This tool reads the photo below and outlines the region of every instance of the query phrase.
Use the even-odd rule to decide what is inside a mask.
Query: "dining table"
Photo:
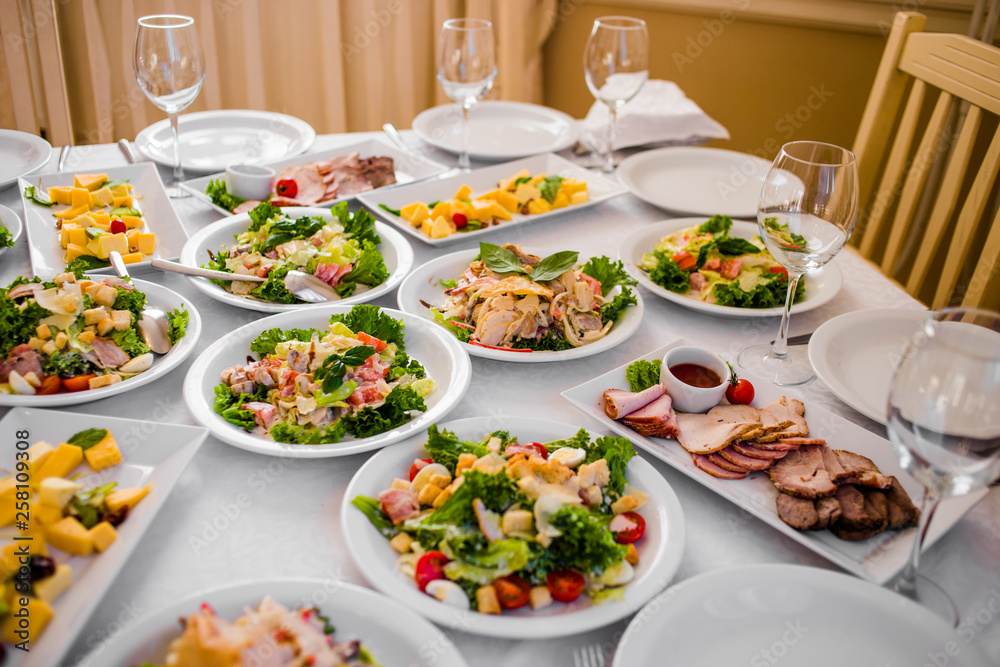
[[[209,436],[184,472],[157,517],[70,648],[65,664],[101,666],[104,645],[159,608],[209,589],[266,578],[303,577],[368,585],[349,555],[340,517],[348,483],[373,453],[323,459],[273,457],[247,452]],[[560,393],[680,337],[734,360],[743,347],[773,339],[778,330],[778,318],[724,318],[689,310],[638,287],[645,304],[644,322],[630,339],[601,354],[571,361],[527,365],[472,357],[473,377],[465,396],[443,421],[487,415],[502,424],[506,419],[530,417],[552,420],[601,431],[598,421],[576,410]],[[835,565],[656,458],[640,451],[676,492],[685,516],[686,538],[682,561],[671,583],[723,568],[759,563],[804,565],[835,570]],[[923,555],[919,570],[950,593],[960,614],[959,642],[974,643],[995,664],[1000,664],[1000,488],[995,487]],[[185,375],[201,351],[233,330],[265,315],[212,300],[180,275],[147,269],[136,275],[179,292],[202,315],[203,329],[194,354],[167,376],[125,394],[61,409],[71,412],[139,419],[130,436],[140,443],[162,423],[196,424],[181,395]],[[486,239],[496,244],[517,243],[542,255],[570,248],[584,256],[613,255],[625,236],[649,223],[675,217],[627,193],[602,204],[530,225],[500,228]],[[490,667],[523,665],[580,666],[588,653],[590,666],[610,665],[629,618],[583,634],[540,640],[482,637],[446,627],[444,631],[471,666]],[[841,291],[824,306],[791,317],[789,335],[811,332],[836,315],[864,309],[924,309],[922,305],[848,246],[833,261],[845,276]],[[792,392],[884,438],[886,429],[840,401],[818,378]],[[64,168],[68,172],[93,171],[127,164],[117,145],[74,146]],[[220,214],[196,197],[171,200],[189,236],[222,218]],[[0,285],[32,272],[25,235],[0,260]],[[478,238],[441,248],[410,239],[417,266],[446,253],[476,247]],[[310,153],[371,138],[376,132],[317,136]],[[457,157],[420,144],[409,130],[401,134],[417,150],[450,167]],[[16,187],[0,192],[0,203],[24,215]],[[385,308],[397,308],[395,290],[373,302]],[[42,172],[56,171],[56,152]],[[164,181],[171,172],[161,166]]]

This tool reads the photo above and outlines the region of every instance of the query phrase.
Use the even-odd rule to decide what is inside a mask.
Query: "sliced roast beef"
[[[788,525],[799,530],[809,530],[819,528],[820,519],[814,500],[792,496],[785,493],[778,493],[776,500],[776,507],[779,518]]]
[[[896,477],[891,477],[891,486],[883,492],[887,497],[889,525],[889,529],[901,529],[916,525],[920,516],[920,511],[913,503],[905,490]]]
[[[21,377],[32,371],[39,378],[42,374],[42,364],[43,358],[40,353],[25,344],[21,344],[11,349],[6,358],[0,362],[0,383],[8,382],[10,371],[16,371]]]
[[[647,405],[625,416],[621,421],[642,435],[649,437],[674,438],[678,436],[678,427],[675,413],[672,407],[672,400],[668,395],[664,394]]]
[[[882,489],[888,489],[892,484],[892,477],[883,475],[871,460],[859,454],[843,450],[835,450],[835,454],[842,468],[842,472],[835,476],[835,481],[839,484],[845,483]]]
[[[723,449],[733,442],[743,439],[749,434],[759,430],[759,422],[748,422],[736,423],[727,421],[724,416],[714,415],[711,410],[708,414],[682,413],[677,415],[677,423],[679,431],[678,442],[690,453],[707,454]]]
[[[759,439],[752,444],[757,449],[768,451],[785,451],[785,452],[797,449],[802,445],[799,443],[792,443],[784,441],[764,442],[760,442]]]
[[[752,471],[765,470],[772,466],[773,461],[768,459],[762,459],[746,456],[737,452],[731,445],[717,452],[721,457],[737,465],[739,465]]]
[[[776,462],[769,468],[768,472],[772,482],[779,490],[794,496],[812,499],[819,497],[834,495],[837,491],[837,487],[828,471],[824,469],[823,445],[807,445],[788,453],[786,457]]]
[[[841,517],[841,508],[838,500],[834,497],[823,497],[815,500],[815,505],[819,519],[818,528],[828,528],[836,522]]]
[[[371,184],[373,188],[377,188],[396,183],[393,158],[387,157],[376,156],[363,159],[359,161],[361,171],[365,179]]]
[[[773,442],[780,444],[782,443],[796,446],[807,445],[825,445],[827,444],[825,439],[817,438],[793,437],[783,437]]]
[[[759,448],[750,443],[744,442],[735,442],[730,445],[729,449],[749,457],[758,459],[775,460],[783,458],[787,455],[787,450],[770,450]]]
[[[805,405],[796,399],[788,399],[783,396],[779,400],[770,404],[761,409],[761,417],[763,432],[756,440],[760,442],[772,442],[781,438],[803,436],[808,434],[808,427],[804,418]]]
[[[720,467],[735,472],[745,473],[750,474],[751,470],[734,463],[723,457],[717,452],[706,455],[708,459]]]
[[[745,478],[750,472],[745,472],[741,473],[728,470],[717,465],[711,461],[705,456],[698,454],[692,454],[692,459],[695,466],[713,476],[719,478],[732,480]]]
[[[838,488],[836,498],[841,508],[841,516],[831,526],[831,531],[841,539],[856,541],[866,539],[885,530],[888,525],[888,505],[886,497],[880,490],[860,488],[850,485],[843,485]]]

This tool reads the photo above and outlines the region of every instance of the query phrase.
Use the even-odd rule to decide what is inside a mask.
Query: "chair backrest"
[[[1000,127],[989,137],[980,138],[984,117],[1000,115],[1000,49],[965,36],[922,32],[926,17],[912,12],[897,13],[854,144],[861,180],[862,213],[852,242],[887,275],[900,281],[911,295],[924,299],[935,309],[960,300],[963,305],[979,306],[997,290],[1000,277],[1000,214],[991,221],[985,211],[994,196],[1000,162]],[[943,175],[935,179],[932,167],[939,155],[945,160]],[[954,135],[950,128],[960,106],[960,124]],[[978,146],[988,138],[988,146],[980,159]],[[916,247],[915,256],[903,257],[906,247]],[[928,119],[924,108],[934,102]],[[975,269],[962,271],[968,263],[975,263]],[[972,240],[986,238],[981,246]],[[977,165],[971,164],[975,152]]]

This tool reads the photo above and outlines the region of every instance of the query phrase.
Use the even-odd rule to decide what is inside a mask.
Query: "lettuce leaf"
[[[427,410],[423,398],[411,387],[405,387],[395,386],[386,397],[384,404],[376,408],[369,406],[354,414],[343,418],[347,428],[355,437],[362,438],[373,436],[399,427],[412,419],[410,412]]]
[[[459,455],[463,453],[471,453],[479,457],[484,456],[490,452],[483,443],[476,443],[459,440],[452,432],[445,430],[439,431],[437,425],[433,424],[427,428],[428,439],[425,448],[434,462],[443,465],[448,468],[450,472],[454,473]]]
[[[285,330],[278,328],[273,328],[262,332],[250,343],[250,350],[260,356],[261,358],[269,354],[273,354],[278,343],[295,340],[305,342],[310,340],[313,334],[323,336],[322,332],[316,329],[300,329],[294,328]]]
[[[615,262],[605,256],[592,258],[582,267],[581,272],[597,280],[601,286],[602,296],[607,296],[613,288],[619,285],[636,285],[637,281],[630,276],[625,269],[622,261]]]
[[[368,304],[355,305],[348,313],[340,315],[333,315],[330,319],[331,324],[338,322],[342,323],[355,333],[364,332],[387,343],[396,343],[398,350],[405,350],[404,331],[405,326],[402,320],[396,320],[382,312],[379,307]]]
[[[626,370],[626,379],[628,380],[631,392],[640,392],[660,382],[662,359],[656,359],[651,361],[643,360],[638,360],[630,364]]]
[[[663,251],[654,249],[653,255],[657,262],[656,266],[651,270],[649,276],[651,281],[671,291],[683,294],[690,289],[689,274],[681,269],[676,262]]]

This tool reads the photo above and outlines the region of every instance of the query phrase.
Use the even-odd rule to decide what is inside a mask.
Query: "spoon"
[[[130,143],[127,138],[121,138],[118,143],[119,148],[128,162],[134,165],[137,161]]]
[[[382,129],[395,144],[402,150],[408,153],[413,152],[413,150],[406,142],[392,123],[387,122],[383,124]]]
[[[141,318],[139,324],[139,330],[145,342],[155,354],[166,354],[173,347],[168,335],[170,327],[169,319],[164,311],[156,307],[145,306],[141,312]],[[120,278],[128,278],[129,274],[120,253],[113,250],[109,255],[109,261]]]
[[[341,300],[340,295],[325,282],[314,276],[297,270],[293,270],[288,272],[283,281],[286,288],[300,300],[310,303],[317,303]],[[267,279],[256,276],[238,274],[190,266],[166,260],[153,258],[151,262],[151,266],[160,270],[213,279],[231,281],[263,282]]]

